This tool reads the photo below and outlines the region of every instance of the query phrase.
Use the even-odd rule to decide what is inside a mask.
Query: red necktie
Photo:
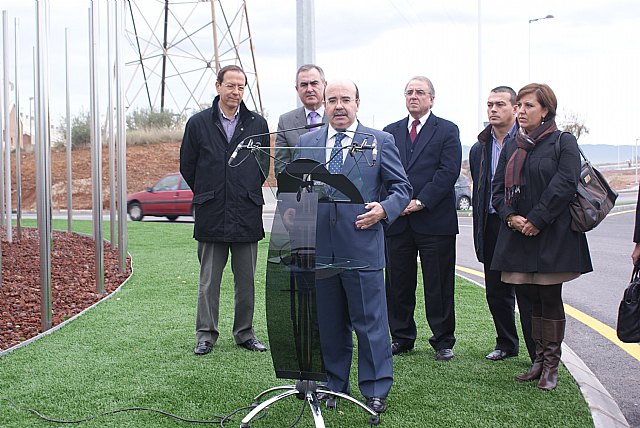
[[[417,135],[417,127],[420,123],[421,122],[417,119],[415,119],[412,123],[412,127],[409,135],[410,137],[411,142],[414,143],[416,139]]]

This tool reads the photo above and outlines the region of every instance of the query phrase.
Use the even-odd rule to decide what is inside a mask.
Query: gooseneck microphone
[[[231,166],[233,161],[237,156],[240,150],[247,149],[252,150],[261,147],[261,143],[254,143],[253,138],[286,132],[291,131],[306,129],[310,129],[320,127],[325,125],[325,123],[317,123],[315,124],[310,124],[303,126],[291,128],[270,132],[251,135],[242,140],[236,147],[229,158],[228,165]]]
[[[375,135],[370,133],[359,131],[354,131],[343,128],[336,128],[335,130],[338,132],[347,132],[351,133],[355,135],[358,134],[363,135],[372,139],[371,143],[368,142],[368,138],[363,139],[362,143],[358,144],[353,142],[349,149],[349,153],[352,157],[357,152],[363,152],[366,150],[371,150],[372,154],[372,162],[370,166],[374,166],[376,163],[377,155],[378,151],[377,146],[377,140]]]

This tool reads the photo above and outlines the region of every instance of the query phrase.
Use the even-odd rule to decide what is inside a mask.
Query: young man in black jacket
[[[491,205],[491,184],[504,142],[515,135],[518,129],[517,119],[516,92],[510,87],[498,86],[490,92],[487,103],[487,111],[489,124],[478,136],[478,142],[472,147],[469,157],[470,168],[473,181],[473,210],[474,244],[478,260],[484,265],[486,298],[497,333],[495,349],[485,358],[496,361],[518,355],[519,343],[514,314],[516,296],[518,303],[525,342],[532,361],[535,357],[535,344],[532,338],[532,328],[539,327],[539,320],[534,320],[532,327],[531,306],[523,291],[516,286],[501,281],[501,271],[490,270],[501,220]]]

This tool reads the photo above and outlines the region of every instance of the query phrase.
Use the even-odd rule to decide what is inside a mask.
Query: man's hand
[[[365,213],[358,216],[355,224],[358,229],[366,229],[372,226],[377,223],[381,220],[387,217],[386,213],[382,205],[378,202],[372,202],[365,205],[365,209],[370,210]]]
[[[419,208],[416,204],[416,199],[412,199],[407,207],[402,211],[401,216],[407,215],[417,211],[423,210],[424,206],[420,207]]]

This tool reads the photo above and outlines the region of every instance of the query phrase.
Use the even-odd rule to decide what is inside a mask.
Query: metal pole
[[[1,92],[0,103],[0,226],[5,225],[5,200],[4,177],[4,150],[5,144],[10,144],[5,142],[5,135],[4,135],[2,122],[4,118],[4,110],[8,109],[8,87],[5,86]],[[8,61],[7,56],[3,54],[3,61],[6,65]],[[3,11],[3,15],[7,12]]]
[[[49,162],[50,138],[49,107],[48,101],[49,93],[48,48],[48,32],[49,28],[48,15],[48,5],[47,0],[36,0],[37,16],[37,90],[36,107],[38,119],[37,124],[39,128],[37,132],[37,181],[40,191],[38,197],[37,209],[38,213],[38,227],[40,239],[40,262],[42,330],[46,331],[52,327],[51,269],[51,202]]]
[[[14,33],[14,42],[15,74],[16,78],[15,87],[16,133],[15,159],[16,189],[16,224],[17,238],[19,241],[22,237],[22,232],[21,221],[22,217],[21,210],[22,212],[21,165],[21,153],[23,137],[23,126],[18,113],[20,110],[20,101],[19,80],[18,76],[20,76],[19,67],[19,19],[15,17],[14,22],[15,26]]]
[[[98,25],[99,21],[98,0],[91,0],[89,12],[90,64],[90,90],[91,106],[90,110],[91,132],[92,170],[92,203],[93,225],[93,235],[95,243],[95,268],[96,290],[98,294],[104,294],[104,270],[103,247],[102,184],[102,152],[99,110],[99,97],[97,64],[99,56],[99,30]]]
[[[160,111],[164,113],[165,97],[166,73],[167,51],[167,40],[168,24],[169,4],[169,0],[165,0],[164,28],[163,45],[162,75],[161,76],[161,100]]]
[[[67,231],[72,233],[72,219],[73,215],[72,200],[72,131],[70,107],[70,64],[69,55],[68,32],[68,28],[65,28],[65,68],[66,90],[66,127],[67,131],[66,140],[66,167],[67,189]]]
[[[4,172],[5,188],[4,187],[5,195],[6,238],[9,243],[12,243],[12,196],[11,189],[12,185],[11,178],[11,123],[10,116],[11,110],[9,104],[10,97],[9,78],[9,30],[8,13],[6,10],[2,12],[3,28],[3,59],[4,93],[5,93],[4,104],[4,136],[5,144],[4,148],[5,158]],[[15,114],[19,116],[17,109]]]
[[[212,23],[213,36],[214,48],[214,60],[216,75],[220,70],[219,54],[218,45],[218,39],[216,19],[215,10],[215,0],[210,0],[211,9]]]
[[[109,160],[109,210],[110,214],[109,218],[110,236],[110,240],[112,247],[116,246],[116,169],[114,123],[114,111],[113,107],[114,101],[114,90],[113,86],[114,74],[113,47],[112,41],[114,32],[113,29],[113,2],[107,2],[107,31],[108,69],[107,73],[108,93],[108,114],[106,115],[108,122],[108,138]]]
[[[122,40],[125,28],[124,27],[125,0],[117,0],[116,5],[115,29],[116,73],[115,77],[116,95],[117,135],[118,179],[118,242],[119,268],[122,273],[126,270],[127,242],[127,224],[126,220],[127,210],[126,200],[127,196],[126,171],[126,128],[124,98],[124,63],[122,49]]]
[[[640,138],[636,138],[636,154],[633,158],[633,163],[635,164],[636,168],[636,184],[638,184],[638,140],[640,140]]]
[[[296,0],[296,31],[297,35],[296,40],[297,67],[307,64],[315,62],[315,31],[314,4],[313,0]],[[297,102],[298,108],[302,105],[301,101],[298,98]]]
[[[554,18],[554,16],[549,14],[544,17],[537,18],[533,19],[529,19],[528,24],[528,80],[527,84],[531,82],[531,24],[532,22],[536,22],[541,20],[550,19]]]

